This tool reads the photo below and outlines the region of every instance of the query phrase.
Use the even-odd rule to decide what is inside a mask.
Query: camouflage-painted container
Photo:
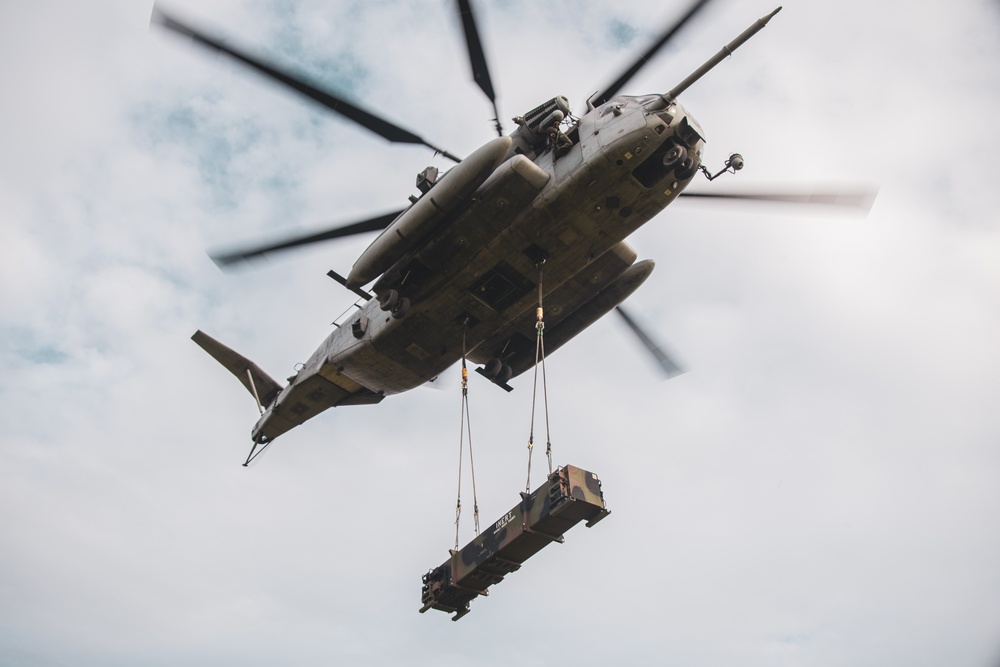
[[[470,611],[469,603],[479,595],[488,595],[488,586],[501,582],[506,575],[519,569],[523,562],[553,541],[564,542],[563,533],[581,521],[586,521],[589,528],[609,514],[604,502],[601,483],[596,474],[568,465],[552,473],[543,484],[530,495],[522,493],[522,501],[458,552],[451,549],[449,560],[423,576],[421,614],[431,608],[455,614],[452,620],[457,620]]]

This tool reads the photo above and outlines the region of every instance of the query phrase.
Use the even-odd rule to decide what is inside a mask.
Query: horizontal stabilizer
[[[267,407],[277,396],[281,389],[280,385],[255,364],[203,332],[199,330],[193,334],[192,339],[194,341],[234,375],[252,395],[259,398],[260,405]]]

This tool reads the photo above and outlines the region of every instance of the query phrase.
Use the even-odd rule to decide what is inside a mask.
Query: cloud
[[[437,613],[418,615],[419,575],[443,561],[453,540],[459,405],[457,369],[441,375],[442,391],[415,390],[370,407],[332,409],[282,438],[250,469],[241,468],[257,410],[239,383],[187,339],[201,327],[282,379],[306,358],[355,299],[323,275],[348,269],[368,241],[358,238],[223,275],[203,251],[369,216],[404,204],[418,170],[442,162],[428,151],[374,138],[229,63],[148,28],[149,3],[51,3],[0,7],[0,81],[9,99],[0,128],[0,331],[2,335],[0,510],[0,662],[23,664],[327,664],[540,664],[558,657],[578,664],[674,662],[693,664],[993,664],[999,644],[997,503],[998,243],[993,186],[996,24],[981,3],[789,4],[763,32],[691,89],[682,100],[707,130],[709,165],[739,149],[748,168],[701,189],[859,183],[881,188],[868,218],[803,210],[675,204],[629,239],[657,270],[628,303],[690,371],[663,384],[615,319],[602,320],[546,361],[555,458],[599,473],[613,515],[593,529],[575,528],[499,585],[457,625]],[[490,137],[492,110],[471,83],[459,26],[448,3],[229,2],[179,4],[176,10],[262,49],[452,151],[466,155]],[[510,2],[476,4],[504,116],[514,116],[557,94],[569,95],[576,111],[677,9],[650,14],[649,5]],[[509,396],[473,375],[470,393],[482,523],[510,509],[525,482],[531,387],[526,374]],[[757,17],[724,3],[710,8],[624,92],[667,90]],[[546,462],[535,452],[533,482]]]

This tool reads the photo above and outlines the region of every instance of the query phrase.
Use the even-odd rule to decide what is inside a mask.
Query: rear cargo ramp
[[[488,587],[503,580],[505,576],[517,570],[529,558],[551,542],[564,542],[563,533],[582,521],[592,526],[609,514],[604,502],[601,483],[596,474],[567,464],[552,473],[540,487],[530,494],[522,493],[522,501],[458,552],[452,549],[449,559],[423,576],[421,613],[434,609],[456,614],[452,620],[457,620],[470,611],[469,602],[481,595],[488,595]]]

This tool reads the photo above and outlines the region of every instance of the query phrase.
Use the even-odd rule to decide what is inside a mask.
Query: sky
[[[592,529],[577,526],[498,585],[457,624],[436,610],[419,615],[420,577],[453,547],[461,400],[457,367],[435,383],[372,406],[331,410],[284,436],[250,468],[242,468],[257,408],[237,382],[188,338],[199,327],[283,379],[309,355],[355,298],[324,275],[331,267],[344,274],[370,240],[362,236],[221,273],[205,252],[355,220],[402,206],[424,166],[448,166],[423,147],[390,145],[214,55],[149,26],[150,1],[0,2],[0,420],[0,665],[455,665],[630,664],[783,666],[884,665],[991,667],[1000,663],[1000,199],[995,183],[1000,145],[1000,5],[990,0],[789,0],[768,27],[681,97],[706,132],[709,167],[738,150],[747,162],[743,172],[693,189],[878,188],[871,212],[678,201],[629,239],[658,268],[627,305],[689,372],[664,383],[619,321],[606,317],[550,357],[546,367],[554,458],[598,473],[611,515]],[[464,156],[491,138],[491,107],[471,81],[458,21],[447,0],[364,2],[174,1],[167,8],[255,48]],[[556,95],[565,94],[577,111],[683,10],[683,2],[475,2],[504,121]],[[525,483],[532,377],[519,377],[509,395],[472,374],[470,401],[481,522],[488,525],[514,505]],[[772,5],[716,0],[622,92],[640,94],[669,90]],[[465,487],[462,544],[474,536]],[[536,451],[534,486],[545,458]]]

